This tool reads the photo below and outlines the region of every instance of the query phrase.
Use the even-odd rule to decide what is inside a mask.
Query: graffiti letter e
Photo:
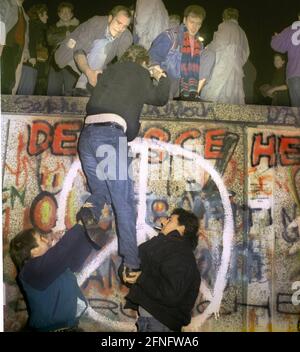
[[[292,285],[292,291],[297,290],[292,296],[292,303],[295,307],[296,306],[300,304],[300,281],[295,281]]]
[[[292,28],[293,30],[297,30],[296,31],[292,36],[292,41],[293,45],[297,46],[300,45],[300,21],[297,21],[293,23]]]

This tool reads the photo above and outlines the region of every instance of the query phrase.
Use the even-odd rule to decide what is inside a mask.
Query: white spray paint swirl
[[[226,285],[229,266],[233,243],[234,229],[234,224],[232,210],[228,193],[222,179],[210,163],[201,156],[193,152],[186,150],[179,146],[158,141],[138,138],[130,144],[134,152],[139,152],[141,156],[139,177],[138,198],[137,237],[139,243],[144,242],[147,234],[151,239],[156,233],[145,221],[147,208],[146,202],[148,171],[148,157],[149,149],[163,151],[167,151],[170,155],[183,157],[194,160],[209,174],[216,185],[219,191],[224,211],[223,248],[220,267],[219,266],[214,287],[212,300],[203,313],[193,318],[191,324],[195,327],[194,330],[199,329],[204,322],[213,314],[218,314]],[[66,208],[68,194],[72,188],[74,180],[80,167],[80,161],[76,160],[71,167],[64,181],[63,187],[58,200],[58,219],[56,229],[60,230],[65,228],[64,219]],[[82,271],[77,277],[80,286],[84,283],[87,278],[114,253],[117,251],[117,238],[116,238],[102,249],[95,257]],[[89,317],[105,326],[110,326],[119,331],[134,331],[133,323],[110,321],[98,313],[90,306],[87,311]]]

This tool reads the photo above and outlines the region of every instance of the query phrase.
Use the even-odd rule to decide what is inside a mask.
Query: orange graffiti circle
[[[163,201],[155,201],[152,206],[154,211],[158,213],[164,212],[167,211],[167,206],[165,202]]]
[[[36,202],[32,210],[32,222],[41,232],[46,233],[50,232],[55,225],[56,221],[56,217],[57,205],[54,197],[48,194],[44,194],[40,199],[36,199]]]

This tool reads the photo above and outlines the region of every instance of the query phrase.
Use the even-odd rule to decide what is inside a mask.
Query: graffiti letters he
[[[254,134],[252,143],[251,160],[252,167],[258,166],[260,163],[262,158],[267,158],[269,168],[274,167],[280,164],[283,166],[300,165],[300,137],[294,136],[277,136],[273,135],[269,136],[264,140],[262,132],[258,134]]]

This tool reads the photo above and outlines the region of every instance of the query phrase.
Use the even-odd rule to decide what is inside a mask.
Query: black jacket
[[[48,50],[46,37],[47,29],[47,25],[42,22],[39,20],[30,20],[29,23],[29,47],[30,57],[33,58],[37,58],[41,55],[44,60],[48,60]]]
[[[162,234],[157,236],[139,246],[139,253],[141,261],[141,267],[142,273],[135,284],[131,288],[126,298],[129,301],[127,307],[132,307],[132,303],[141,306],[158,320],[169,328],[174,331],[180,331],[182,326],[189,324],[191,319],[191,313],[198,295],[201,280],[195,257],[190,242],[179,234],[176,230],[166,236]]]
[[[132,62],[125,62],[111,65],[102,74],[98,76],[98,82],[86,107],[87,115],[91,115],[105,113],[114,113],[124,118],[127,123],[127,137],[129,141],[133,140],[138,134],[140,125],[139,120],[144,104],[162,106],[168,103],[170,83],[168,78],[161,78],[157,86],[154,85],[148,71],[140,65]]]

